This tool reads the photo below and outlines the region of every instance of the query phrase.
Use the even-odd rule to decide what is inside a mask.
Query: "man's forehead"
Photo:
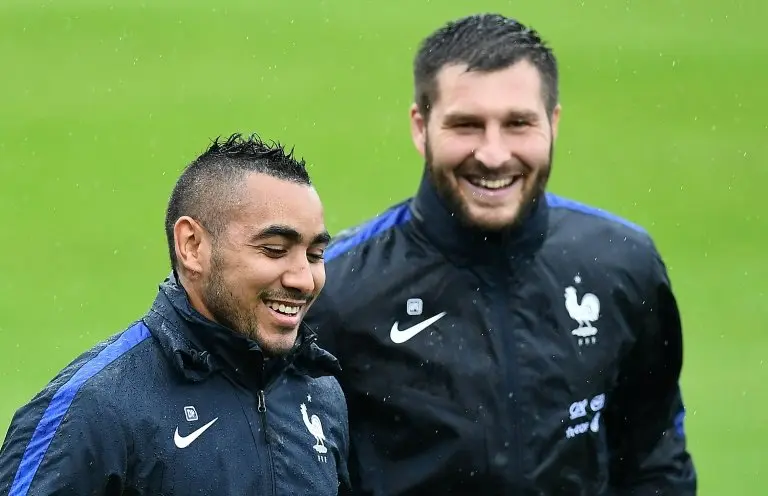
[[[254,242],[271,238],[283,238],[295,242],[308,244],[328,241],[330,237],[321,219],[312,220],[300,219],[294,216],[265,216],[258,219],[246,215],[241,217],[239,221],[234,222],[233,226],[246,241]]]
[[[438,106],[442,106],[444,112],[454,111],[459,107],[463,108],[475,106],[482,107],[491,104],[497,109],[505,104],[511,104],[517,107],[525,106],[529,109],[537,108],[543,105],[542,78],[537,68],[528,61],[524,59],[506,68],[492,71],[467,71],[467,64],[450,65],[443,67],[438,74],[437,80],[438,86]]]
[[[251,173],[247,177],[241,192],[243,203],[257,205],[261,208],[267,207],[266,210],[274,210],[289,209],[299,202],[322,209],[316,190],[310,185],[284,179],[261,173]]]
[[[314,188],[308,185],[285,180],[262,174],[251,174],[248,178],[243,193],[242,201],[234,213],[233,219],[244,233],[251,233],[260,231],[270,226],[287,226],[306,237],[312,237],[321,232],[325,231],[323,209],[318,195]]]
[[[468,64],[464,63],[459,63],[447,64],[440,68],[436,75],[436,79],[442,86],[460,84],[471,84],[472,81],[487,78],[494,76],[509,79],[526,79],[532,82],[540,83],[542,79],[539,70],[530,60],[524,58],[512,64],[498,69],[490,70],[470,69]]]

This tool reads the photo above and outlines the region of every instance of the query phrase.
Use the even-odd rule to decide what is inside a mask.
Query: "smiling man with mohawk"
[[[212,494],[221,495],[278,494],[335,495],[349,488],[347,468],[348,434],[346,401],[334,375],[339,370],[337,359],[314,343],[316,336],[301,320],[325,284],[323,257],[329,237],[324,226],[323,207],[303,163],[278,144],[267,144],[257,138],[234,135],[222,143],[217,140],[184,170],[171,195],[164,222],[173,274],[162,283],[150,311],[130,327],[79,356],[15,415],[0,453],[0,495],[65,495]]]

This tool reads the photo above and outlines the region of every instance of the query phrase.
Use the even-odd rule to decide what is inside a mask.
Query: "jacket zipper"
[[[518,359],[518,352],[513,339],[512,340],[508,357],[507,369],[505,373],[511,396],[507,399],[512,421],[512,450],[510,451],[512,459],[512,464],[513,484],[516,486],[520,483],[522,474],[521,472],[523,451],[520,433],[520,397],[521,391],[519,383],[519,379],[514,371],[517,369]],[[502,332],[506,332],[510,330],[502,330]]]
[[[269,388],[269,384],[263,389],[258,390],[257,395],[258,404],[257,409],[261,417],[262,424],[262,428],[264,435],[264,440],[266,445],[269,463],[269,471],[271,483],[271,494],[276,494],[276,482],[274,462],[272,450],[272,444],[269,437],[266,400],[266,395],[265,391]]]
[[[510,288],[514,283],[505,275],[497,279],[501,286],[493,293],[503,295],[502,300],[494,302],[497,337],[496,341],[501,347],[502,356],[506,356],[505,369],[503,375],[508,397],[504,400],[507,407],[507,418],[511,419],[511,445],[507,452],[511,458],[510,465],[512,477],[511,484],[515,487],[519,487],[522,482],[522,462],[523,450],[521,438],[520,413],[520,397],[521,391],[519,377],[516,373],[518,362],[518,350],[513,328],[503,325],[511,320],[507,313],[509,308],[508,303],[515,304]]]
[[[512,394],[509,407],[512,415],[512,439],[514,444],[512,452],[513,461],[512,472],[514,476],[513,482],[515,486],[522,489],[524,477],[523,470],[523,458],[524,454],[523,443],[521,437],[522,428],[521,424],[522,412],[521,413],[522,390],[520,378],[517,372],[519,363],[520,363],[516,337],[510,332],[509,360],[506,373]],[[508,280],[504,287],[505,301],[510,302],[514,305],[521,303],[515,296],[511,288],[515,287],[517,283],[517,276],[513,275],[512,280]],[[500,317],[505,317],[502,310]],[[505,307],[498,307],[501,309]]]
[[[265,384],[263,388],[257,391],[257,410],[261,416],[262,428],[264,435],[264,441],[266,445],[268,455],[271,484],[271,494],[276,494],[276,480],[272,447],[269,435],[268,428],[266,397],[266,393],[274,382],[274,379]],[[317,335],[311,335],[298,347],[292,358],[302,352],[304,348],[308,347],[317,339]],[[279,376],[284,370],[275,373],[275,377]],[[266,374],[266,370],[262,369],[263,378]]]

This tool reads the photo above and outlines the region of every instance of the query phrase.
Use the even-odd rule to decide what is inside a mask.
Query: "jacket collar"
[[[173,272],[161,285],[154,303],[144,319],[153,335],[157,338],[166,354],[188,380],[197,381],[205,379],[211,373],[221,371],[249,385],[255,384],[262,388],[278,374],[288,368],[292,368],[303,374],[315,377],[336,374],[341,370],[337,358],[314,344],[317,336],[305,323],[301,324],[295,347],[283,358],[268,358],[255,341],[226,327],[208,319],[193,308],[185,290]]]
[[[446,203],[436,190],[425,171],[417,192],[411,203],[411,209],[415,224],[428,240],[442,251],[444,255],[456,262],[484,265],[506,264],[533,251],[543,243],[548,227],[548,207],[546,195],[542,194],[520,222],[514,227],[501,232],[487,232],[462,224],[448,207]]]

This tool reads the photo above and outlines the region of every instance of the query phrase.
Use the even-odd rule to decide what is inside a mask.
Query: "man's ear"
[[[210,254],[210,242],[209,237],[201,224],[194,219],[188,216],[182,216],[174,223],[174,240],[176,257],[181,268],[191,275],[199,274],[203,272],[208,263]]]
[[[420,111],[417,104],[414,102],[410,108],[410,113],[411,133],[413,142],[416,148],[422,156],[425,156],[426,142],[427,124],[426,120]]]
[[[552,137],[553,142],[556,141],[558,135],[558,131],[560,119],[562,108],[560,104],[557,104],[553,110],[551,117],[551,121]]]

